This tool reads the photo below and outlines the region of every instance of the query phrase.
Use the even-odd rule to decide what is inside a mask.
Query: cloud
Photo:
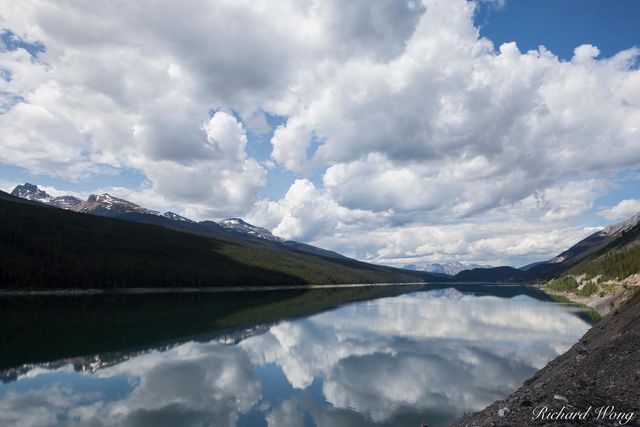
[[[388,227],[370,231],[363,241],[349,242],[347,237],[337,238],[332,243],[334,247],[357,251],[367,247],[368,258],[374,262],[399,266],[423,261],[432,262],[449,259],[457,259],[469,263],[475,260],[484,264],[521,266],[536,260],[548,259],[550,254],[556,254],[565,249],[569,242],[576,242],[598,230],[590,228],[562,228],[549,230],[546,225],[534,224],[520,221],[498,222],[479,225],[472,222],[465,222],[457,224],[423,225],[414,225],[397,228]]]
[[[372,213],[361,210],[348,209],[339,205],[326,191],[319,189],[311,182],[305,179],[299,179],[294,182],[281,200],[275,202],[263,200],[257,203],[247,217],[249,221],[263,225],[272,229],[275,234],[286,239],[308,241],[328,231],[339,231],[344,228],[345,223],[353,224],[376,223],[376,218]]]
[[[447,197],[458,189],[452,183],[433,185],[434,191],[425,190],[415,182],[417,178],[409,168],[382,167],[380,175],[369,175],[359,176],[359,163],[346,168],[330,168],[325,177],[325,186],[319,189],[308,180],[298,180],[279,201],[262,201],[256,204],[248,217],[250,221],[268,227],[283,238],[309,241],[321,247],[330,248],[346,255],[373,262],[401,267],[408,264],[457,259],[463,262],[518,266],[550,258],[599,228],[572,225],[568,222],[587,211],[606,186],[602,180],[572,181],[552,187],[506,206],[472,216],[465,216],[465,212],[471,205],[467,203],[452,207],[446,205]],[[334,181],[359,179],[349,192],[335,185]],[[470,195],[479,205],[492,193],[473,194],[469,187]],[[460,168],[476,169],[481,174],[485,165],[473,163]],[[394,202],[398,208],[392,210],[380,211]],[[369,209],[358,209],[354,206],[363,206]],[[440,176],[432,180],[448,179]],[[425,210],[431,204],[433,211]]]
[[[322,90],[311,91],[272,139],[274,160],[291,171],[304,172],[326,164],[322,188],[316,190],[326,202],[308,198],[309,211],[320,204],[342,213],[326,215],[313,231],[297,232],[288,224],[308,220],[301,201],[291,210],[285,201],[270,202],[270,223],[288,236],[314,238],[317,243],[377,262],[390,262],[389,254],[409,256],[416,253],[437,261],[451,257],[514,263],[529,250],[531,256],[548,257],[590,232],[568,223],[590,211],[595,200],[607,191],[607,179],[592,176],[639,164],[638,136],[640,73],[634,66],[639,51],[634,48],[598,61],[599,50],[590,44],[577,47],[572,61],[562,61],[543,47],[523,54],[514,43],[505,43],[496,51],[488,40],[480,38],[472,20],[473,3],[429,1],[402,53],[389,62],[368,56],[351,57],[337,68],[330,68],[331,78],[322,79]],[[459,235],[456,229],[478,229],[473,238],[467,230],[458,245],[443,239],[436,244],[418,244],[416,236],[432,236],[433,224],[445,230],[448,237]],[[360,218],[379,216],[374,222],[383,237],[376,245],[369,225],[349,226],[351,213],[357,211]],[[539,219],[545,222],[545,230],[534,225]],[[458,221],[456,228],[439,225]],[[398,251],[393,242],[403,241]],[[284,223],[272,218],[288,218]]]
[[[511,263],[526,246],[547,257],[569,245],[582,228],[571,222],[591,211],[594,201],[605,192],[612,172],[640,168],[640,91],[639,48],[631,48],[605,59],[594,45],[577,46],[570,61],[562,60],[544,47],[523,53],[514,42],[497,46],[480,35],[473,18],[479,3],[460,0],[318,2],[217,1],[189,0],[178,7],[145,0],[140,3],[15,2],[0,5],[0,25],[24,41],[0,50],[0,136],[3,146],[1,163],[20,166],[33,174],[45,174],[73,180],[135,168],[147,179],[142,188],[127,190],[140,199],[166,203],[195,218],[244,216],[284,237],[320,243],[370,260],[399,262],[397,248],[425,257],[450,256]],[[260,200],[260,191],[270,184],[267,165],[294,173],[295,180],[281,200]],[[418,246],[395,243],[410,232],[433,236],[433,226],[458,222],[466,235],[437,246],[412,235],[405,238]],[[270,136],[271,156],[264,164],[252,157],[247,132]],[[266,115],[285,118],[272,134]],[[44,48],[34,54],[24,47],[38,41]],[[501,246],[511,255],[499,257],[492,252]],[[483,229],[500,234],[492,238],[479,236]],[[568,232],[562,248],[554,237]],[[547,230],[535,229],[534,222],[544,220]],[[492,6],[503,7],[504,1],[491,1]],[[514,234],[504,236],[499,225]]]
[[[389,60],[401,54],[425,10],[425,6],[419,1],[406,1],[384,0],[373,2],[366,0],[356,0],[346,4],[338,0],[332,0],[322,4],[318,11],[323,25],[329,32],[329,40],[332,50],[347,57],[358,56],[371,56],[382,61]]]
[[[210,122],[209,111],[232,107],[242,111],[259,108],[287,86],[290,67],[288,57],[280,53],[299,41],[289,37],[270,10],[225,2],[216,5],[194,0],[176,10],[150,1],[136,6],[103,2],[88,7],[80,4],[28,3],[2,6],[0,26],[44,43],[46,50],[35,59],[23,48],[0,52],[0,65],[12,78],[0,80],[0,90],[23,102],[14,103],[0,119],[0,131],[6,154],[1,161],[23,167],[31,172],[76,179],[126,168],[135,168],[144,174],[158,194],[177,202],[191,202],[190,212],[203,211],[220,215],[244,212],[264,183],[266,174],[258,163],[243,154],[247,142],[235,144],[237,153],[216,151],[219,147],[208,135],[217,120]]]
[[[438,198],[429,203],[431,194],[439,191],[446,194],[443,201],[458,208],[452,211],[467,214],[520,200],[560,180],[639,164],[636,121],[640,118],[640,111],[629,102],[638,96],[638,71],[630,67],[639,52],[633,48],[606,60],[596,61],[597,49],[587,45],[579,47],[572,62],[563,62],[544,49],[521,54],[515,43],[503,44],[496,53],[486,39],[479,39],[471,21],[472,4],[453,6],[433,1],[401,57],[389,64],[356,58],[342,66],[319,97],[311,98],[300,112],[289,117],[296,127],[307,129],[307,138],[300,134],[290,139],[288,147],[297,154],[294,164],[283,158],[278,148],[280,141],[274,136],[274,159],[293,171],[304,170],[300,160],[307,151],[312,134],[320,141],[319,148],[306,161],[311,164],[330,164],[324,178],[340,201],[361,207],[380,204],[386,208],[430,210],[440,205]],[[398,193],[405,182],[412,193],[403,198]],[[383,195],[370,191],[372,187],[381,188]]]
[[[536,194],[538,202],[546,211],[542,217],[543,221],[551,221],[564,220],[577,217],[583,214],[592,208],[594,200],[603,194],[606,184],[604,181],[592,180],[584,181],[572,181],[565,184],[547,188],[540,193]]]
[[[604,209],[598,213],[605,218],[612,220],[626,219],[627,218],[634,215],[640,211],[640,200],[636,199],[625,199],[620,202],[616,205],[608,209]]]
[[[255,110],[243,115],[243,121],[247,127],[248,130],[254,133],[259,134],[265,134],[271,132],[271,127],[268,123],[267,119],[264,113],[258,110]]]
[[[266,171],[258,162],[246,155],[247,136],[244,128],[231,114],[224,112],[216,112],[207,123],[202,126],[202,145],[197,149],[201,152],[192,159],[177,162],[175,157],[168,159],[136,159],[136,163],[141,169],[146,171],[146,175],[152,183],[153,190],[171,200],[182,202],[182,211],[196,218],[227,216],[239,211],[244,211],[253,203],[256,192],[265,185]]]
[[[299,124],[297,120],[292,119],[287,124],[278,126],[275,131],[271,141],[273,148],[271,157],[289,170],[297,172],[302,172],[307,159],[307,152],[311,144],[312,132],[304,124]]]

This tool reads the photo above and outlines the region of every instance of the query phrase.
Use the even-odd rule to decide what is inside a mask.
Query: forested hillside
[[[640,224],[623,233],[619,238],[612,242],[592,256],[582,261],[567,271],[568,274],[585,274],[589,277],[601,276],[604,280],[621,280],[632,275],[640,272]]]
[[[44,289],[150,287],[186,287],[280,285],[352,283],[437,281],[442,279],[420,272],[412,272],[368,264],[349,259],[334,259],[291,251],[255,242],[202,236],[149,224],[143,224],[66,211],[15,198],[3,192],[0,196],[0,287],[7,289]]]

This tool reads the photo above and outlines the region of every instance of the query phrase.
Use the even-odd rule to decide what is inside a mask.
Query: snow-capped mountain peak
[[[455,260],[442,263],[419,264],[421,265],[412,264],[404,266],[403,268],[407,269],[451,275],[455,275],[460,272],[466,270],[470,270],[476,268],[493,268],[489,265],[471,264],[465,264],[459,261]]]
[[[37,185],[35,185],[28,183],[23,184],[25,185],[17,185],[11,193],[11,195],[29,200],[42,201],[51,199],[51,196],[44,191],[39,189]]]
[[[67,195],[54,197],[37,187],[39,186],[28,183],[23,184],[25,185],[18,185],[11,193],[11,195],[25,199],[38,202],[52,206],[65,209],[71,209],[80,204],[83,201],[73,196]]]
[[[177,221],[189,223],[194,223],[196,222],[192,220],[182,216],[170,211],[168,211],[164,213],[163,212],[162,216],[172,220]]]
[[[114,197],[107,193],[98,195],[94,194],[90,195],[88,199],[72,210],[80,212],[90,213],[96,211],[105,211],[121,213],[129,212],[159,215],[159,212],[147,209],[126,200]]]
[[[228,218],[230,219],[225,219],[219,222],[221,226],[227,229],[246,234],[263,239],[274,241],[282,241],[284,240],[274,235],[268,230],[264,228],[258,227],[248,223],[240,218]]]

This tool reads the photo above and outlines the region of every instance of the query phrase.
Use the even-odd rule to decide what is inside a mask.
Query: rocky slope
[[[640,225],[635,223],[637,215],[623,223],[610,227],[616,237],[593,253],[576,263],[553,279],[540,285],[543,291],[563,297],[578,303],[587,305],[594,308],[603,314],[613,310],[628,290],[640,287]]]
[[[147,209],[126,200],[112,196],[106,193],[99,195],[93,194],[89,196],[87,200],[70,209],[76,212],[97,214],[101,214],[106,216],[110,216],[114,214],[125,213],[138,213],[156,215],[160,215],[159,212]]]
[[[11,193],[11,195],[25,199],[42,203],[56,207],[66,209],[73,209],[82,203],[82,200],[73,196],[67,195],[55,197],[50,195],[36,186],[28,183],[24,183],[26,184],[17,186]]]
[[[640,359],[637,354],[640,349],[640,292],[636,292],[621,307],[604,318],[590,330],[569,350],[551,362],[531,378],[526,381],[523,386],[504,400],[497,401],[482,411],[467,415],[452,425],[458,427],[485,426],[589,426],[640,425]],[[580,415],[585,419],[567,419],[570,414]],[[551,414],[557,418],[550,419]]]
[[[624,240],[640,226],[640,212],[620,223],[614,224],[588,236],[550,260],[536,264],[527,269],[527,273],[530,279],[547,278],[556,277],[577,265],[581,264],[585,261],[601,255],[611,247]]]

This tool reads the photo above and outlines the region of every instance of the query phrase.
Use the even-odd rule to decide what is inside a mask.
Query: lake
[[[490,285],[422,286],[337,290],[181,295],[116,295],[0,298],[0,426],[55,426],[78,425],[105,426],[421,426],[441,426],[508,395],[552,359],[567,350],[593,324],[593,311],[551,300],[537,290],[521,286]]]

